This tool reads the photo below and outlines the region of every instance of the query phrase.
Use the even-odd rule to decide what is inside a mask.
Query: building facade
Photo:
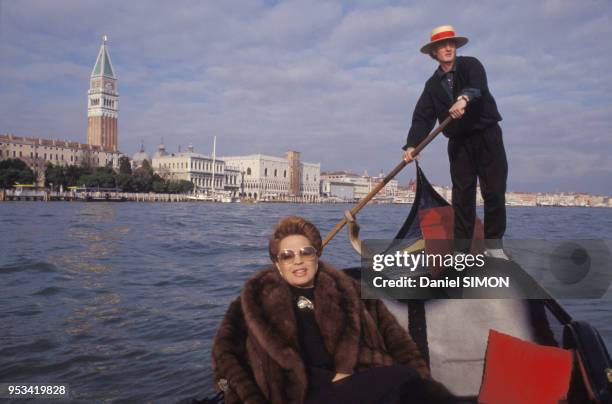
[[[321,195],[331,201],[346,202],[351,202],[355,201],[354,191],[355,189],[354,185],[352,184],[340,182],[335,182],[331,180],[327,180],[321,179]]]
[[[110,165],[114,168],[118,168],[119,164],[119,159],[122,155],[120,152],[107,149],[97,146],[75,142],[31,137],[22,137],[9,134],[0,134],[0,160],[13,159],[20,159],[36,172],[44,172],[44,168],[47,163],[62,166],[77,165],[99,167]]]
[[[107,49],[106,42],[106,36],[104,36],[90,79],[90,88],[88,92],[88,119],[87,140],[88,144],[114,151],[118,151],[118,102],[117,81]]]
[[[238,197],[240,186],[240,169],[229,166],[224,160],[218,159],[214,159],[209,156],[201,154],[195,152],[192,146],[189,147],[187,152],[177,153],[167,153],[163,144],[161,144],[158,149],[152,160],[152,169],[163,178],[167,180],[177,181],[182,180],[191,181],[194,185],[194,193],[207,195],[216,194],[225,194],[232,197]]]
[[[382,172],[376,177],[371,177],[365,173],[361,176],[350,171],[334,171],[321,173],[322,191],[327,197],[334,198],[338,198],[349,201],[348,197],[352,194],[347,190],[347,187],[353,187],[352,193],[353,197],[352,201],[360,200],[367,196],[378,184],[384,180],[385,176]],[[374,198],[381,202],[385,200],[391,201],[398,195],[398,181],[392,178]]]
[[[290,151],[285,158],[258,154],[242,156],[231,156],[222,158],[227,164],[239,170],[241,178],[240,196],[249,199],[273,201],[300,201],[315,202],[319,201],[320,164],[300,162],[300,152]]]
[[[353,192],[354,200],[359,200],[367,196],[371,189],[371,182],[369,176],[360,176],[350,171],[335,171],[331,172],[324,172],[321,176],[323,181],[338,183],[350,184],[354,188]]]

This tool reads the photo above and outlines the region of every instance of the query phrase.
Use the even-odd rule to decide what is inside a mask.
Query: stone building
[[[194,193],[209,195],[213,193],[218,194],[226,194],[232,197],[237,197],[239,192],[240,182],[240,172],[238,168],[232,167],[222,159],[214,159],[209,156],[201,154],[195,152],[192,146],[190,145],[187,152],[171,153],[166,153],[165,146],[162,142],[158,148],[157,152],[152,159],[152,169],[164,179],[175,181],[182,180],[191,181],[194,185]]]
[[[315,202],[319,200],[320,192],[319,188],[320,174],[320,164],[300,162],[300,153],[295,151],[289,151],[285,158],[258,154],[242,156],[231,156],[222,158],[226,163],[238,169],[242,178],[240,193],[241,197],[259,200],[302,201]]]

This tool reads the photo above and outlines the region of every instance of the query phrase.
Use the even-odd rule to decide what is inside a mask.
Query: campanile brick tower
[[[288,192],[291,197],[296,197],[301,195],[301,182],[300,159],[300,153],[296,151],[287,151],[286,157],[289,167],[289,187]]]
[[[101,146],[106,149],[114,151],[118,151],[118,129],[117,125],[118,113],[118,102],[117,81],[107,49],[107,38],[105,34],[97,58],[95,65],[90,78],[90,88],[88,92],[88,119],[87,142],[91,145]]]

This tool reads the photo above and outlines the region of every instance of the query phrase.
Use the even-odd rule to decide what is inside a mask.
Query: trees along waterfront
[[[15,183],[26,184],[32,184],[35,180],[33,171],[28,167],[26,163],[18,159],[8,159],[6,160],[0,161],[0,188],[8,189],[14,187]]]
[[[112,166],[98,167],[92,167],[88,165],[81,165],[61,166],[47,163],[45,167],[45,186],[52,186],[56,191],[61,185],[65,189],[70,186],[79,186],[109,188],[117,187],[126,192],[185,193],[193,191],[193,184],[189,181],[182,180],[178,181],[166,181],[153,171],[149,162],[145,160],[142,166],[133,171],[129,165],[129,159],[120,158],[119,172],[115,172]],[[16,183],[25,184],[31,184],[35,182],[35,176],[33,170],[23,161],[19,159],[9,159],[0,161],[0,188],[5,189],[13,188]]]

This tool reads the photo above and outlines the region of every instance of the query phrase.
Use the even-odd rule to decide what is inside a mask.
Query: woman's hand
[[[332,383],[339,381],[349,376],[350,376],[350,374],[340,373],[336,373],[336,374],[332,380]]]

